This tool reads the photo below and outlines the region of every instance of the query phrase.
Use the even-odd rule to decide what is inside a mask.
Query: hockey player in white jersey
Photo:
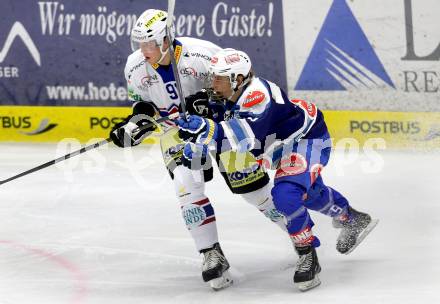
[[[320,244],[319,239],[312,232],[313,223],[307,209],[318,211],[333,218],[334,227],[342,229],[336,245],[338,251],[345,254],[351,252],[376,225],[378,220],[372,220],[369,215],[353,209],[345,197],[334,189],[325,185],[320,173],[329,160],[331,149],[331,142],[323,114],[315,105],[302,100],[289,100],[284,92],[275,84],[262,78],[254,77],[250,59],[246,53],[232,49],[225,49],[213,56],[210,67],[210,73],[212,77],[212,87],[225,104],[226,110],[230,112],[230,119],[219,123],[209,119],[196,116],[178,120],[181,137],[187,141],[184,151],[185,164],[198,163],[208,150],[221,151],[230,149],[243,152],[249,151],[267,168],[276,170],[272,192],[273,200],[277,209],[284,217],[287,230],[294,244],[299,257],[294,276],[294,283],[303,291],[318,286],[320,282],[318,275],[321,270],[316,251]]]
[[[166,23],[167,13],[161,10],[149,9],[141,15],[132,31],[131,38],[133,52],[128,58],[125,70],[129,99],[133,101],[133,113],[122,122],[114,126],[110,134],[111,139],[118,147],[130,147],[139,144],[159,126],[156,124],[139,132],[139,128],[160,117],[164,117],[179,111],[179,97],[172,69],[176,68],[180,76],[183,92],[187,102],[187,111],[196,114],[204,114],[204,105],[198,104],[198,97],[193,94],[201,90],[204,86],[211,57],[221,49],[211,42],[187,37],[174,38],[174,26],[170,29],[177,67],[172,67],[169,49],[170,44],[166,36]],[[161,146],[166,167],[173,180],[174,186],[182,212],[183,219],[195,242],[197,250],[203,254],[202,278],[215,289],[221,289],[231,284],[232,280],[228,273],[229,264],[222,251],[218,239],[214,210],[209,199],[205,194],[204,183],[212,178],[212,168],[195,172],[190,170],[182,165],[182,151],[184,144],[178,137],[177,128],[171,120],[161,126],[165,133],[161,138]],[[254,159],[248,152],[243,168],[248,174],[237,174],[226,162],[232,152],[215,155],[215,160],[223,170],[222,176],[233,193],[240,194],[248,202],[256,206],[264,215],[284,229],[281,217],[274,207],[270,194],[269,176],[256,164]]]

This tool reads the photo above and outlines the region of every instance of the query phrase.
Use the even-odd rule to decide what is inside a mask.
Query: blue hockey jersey
[[[310,139],[319,138],[327,133],[327,129],[322,112],[313,104],[302,100],[289,100],[286,94],[276,84],[261,78],[254,78],[250,84],[244,89],[237,102],[229,104],[230,119],[220,122],[219,139],[224,138],[222,143],[217,142],[217,149],[225,150],[230,148],[240,152],[249,151],[258,158],[264,155],[272,155],[284,145],[292,145],[304,138]]]

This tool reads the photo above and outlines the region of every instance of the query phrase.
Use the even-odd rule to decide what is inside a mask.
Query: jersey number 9
[[[177,90],[175,84],[176,83],[169,83],[166,85],[166,89],[169,94],[169,97],[174,100],[178,98]]]

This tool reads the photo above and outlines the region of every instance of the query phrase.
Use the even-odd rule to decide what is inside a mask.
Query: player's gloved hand
[[[212,118],[212,111],[210,110],[209,103],[209,98],[208,93],[204,90],[202,90],[192,95],[190,95],[185,98],[185,102],[186,110],[190,115],[198,115],[205,118]]]
[[[128,116],[124,121],[115,125],[110,132],[110,137],[115,145],[119,147],[129,147],[137,145],[143,141],[147,137],[159,126],[155,123],[153,117],[158,113],[152,102],[142,101],[134,103],[133,110],[133,114]],[[151,125],[147,127],[146,125]]]
[[[155,130],[157,126],[154,122],[153,118],[147,115],[143,114],[132,114],[127,117],[124,121],[119,123],[114,126],[110,133],[110,137],[114,144],[120,147],[128,147],[135,146],[139,144]]]
[[[193,170],[199,170],[205,165],[207,158],[208,150],[208,146],[203,144],[187,142],[184,147],[182,157],[182,164],[186,167]]]
[[[195,115],[191,115],[187,117],[180,117],[176,122],[179,128],[179,137],[185,141],[199,144],[208,145],[216,141],[218,134],[218,125],[213,120]]]

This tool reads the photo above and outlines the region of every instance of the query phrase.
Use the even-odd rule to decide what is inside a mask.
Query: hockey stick
[[[166,35],[168,39],[169,45],[169,49],[173,73],[175,80],[180,102],[181,108],[183,114],[187,115],[185,103],[185,99],[183,95],[183,90],[181,84],[180,77],[178,72],[177,63],[175,57],[175,53],[173,43],[171,39],[171,35],[170,30],[172,26],[174,16],[175,0],[168,0],[167,24],[166,31]]]
[[[112,141],[110,138],[106,138],[106,139],[90,145],[84,147],[80,149],[60,157],[45,163],[38,166],[16,175],[6,179],[0,181],[0,185],[4,184],[11,181],[32,173],[43,169],[65,160],[69,159],[73,157],[102,146]],[[152,126],[153,124],[162,122],[173,119],[172,115],[168,116],[162,117],[156,120],[139,128],[139,131],[141,131]]]

